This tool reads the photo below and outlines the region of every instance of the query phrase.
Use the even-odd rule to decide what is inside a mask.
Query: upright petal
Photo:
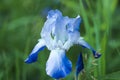
[[[48,17],[48,19],[51,18],[56,18],[60,16],[61,18],[62,14],[59,10],[55,9],[57,10],[50,10],[48,13],[47,19]]]
[[[27,64],[32,63],[36,61],[37,61],[37,59],[39,51],[43,50],[45,48],[45,44],[44,40],[40,39],[39,41],[35,46],[29,56],[25,61],[25,63],[29,63]]]
[[[69,22],[67,26],[67,30],[70,32],[79,31],[80,27],[81,19],[79,15],[75,18],[70,18]]]
[[[79,31],[80,29],[80,25],[82,21],[81,17],[78,15],[75,19],[75,21],[73,25],[74,25],[74,30],[75,30]]]
[[[64,78],[65,77],[70,73],[72,69],[72,65],[70,60],[67,58],[64,50],[56,49],[57,50],[52,50],[50,54],[49,58],[46,64],[46,71],[48,75],[56,79]]]
[[[64,47],[68,49],[71,47],[71,43],[73,44],[77,44],[76,43],[80,36],[79,28],[80,26],[81,20],[80,16],[75,17],[77,18],[70,18],[69,22],[67,26],[67,29],[68,39],[65,44]],[[69,42],[70,44],[70,45],[68,44]],[[69,45],[68,47],[66,46]]]
[[[52,29],[55,27],[55,20],[57,19],[53,18],[49,18],[49,20],[48,18],[44,25],[42,29],[41,34],[42,39],[44,39],[47,47],[49,50],[52,50],[53,48],[52,44],[53,46],[52,42],[53,44],[53,40],[51,36]]]
[[[78,57],[76,68],[76,79],[78,80],[78,76],[81,71],[82,71],[84,67],[83,62],[82,53],[80,53],[80,55]]]
[[[56,21],[55,27],[54,31],[55,30],[54,32],[55,36],[55,40],[58,42],[60,40],[63,42],[61,43],[65,43],[65,42],[68,38],[68,36],[66,28],[67,24],[69,20],[69,18],[67,17],[60,16],[62,17],[59,16]]]
[[[93,49],[88,43],[81,38],[79,38],[78,43],[79,44],[84,47],[89,49],[92,50],[93,54],[95,58],[98,58],[102,55],[100,54]]]

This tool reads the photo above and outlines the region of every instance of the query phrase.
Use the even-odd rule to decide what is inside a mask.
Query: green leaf
[[[114,72],[110,74],[109,74],[104,78],[106,79],[116,79],[116,80],[120,79],[120,71],[116,71],[118,72]]]

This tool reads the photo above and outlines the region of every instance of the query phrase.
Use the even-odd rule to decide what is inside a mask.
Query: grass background
[[[71,74],[67,76],[64,80],[74,80],[74,76],[75,70],[76,59],[79,53],[82,51],[83,55],[85,68],[83,72],[79,75],[79,80],[120,80],[120,26],[120,1],[118,0],[50,0],[0,0],[0,80],[53,80],[53,79],[46,75],[45,68],[46,62],[49,56],[49,51],[46,49],[39,54],[39,58],[37,62],[29,65],[24,63],[24,61],[33,48],[37,41],[40,37],[40,32],[44,23],[45,22],[48,10],[53,9],[57,9],[61,10],[64,16],[75,17],[79,14],[82,18],[82,23],[80,28],[81,36],[83,36],[87,42],[103,55],[98,59],[94,59],[90,50],[80,48],[79,46],[74,46],[69,50],[67,55],[72,62],[73,64],[73,70]]]

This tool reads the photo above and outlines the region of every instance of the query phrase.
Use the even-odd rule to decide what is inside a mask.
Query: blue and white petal
[[[56,49],[57,50],[52,50],[50,54],[49,58],[46,64],[46,71],[48,75],[56,79],[64,78],[65,77],[71,72],[72,68],[72,64],[70,60],[66,57],[66,54],[64,50]]]
[[[75,19],[74,26],[74,30],[78,30],[79,32],[80,28],[80,25],[82,20],[80,16],[78,15]]]
[[[60,39],[62,43],[64,43],[67,37],[67,34],[66,27],[65,27],[67,23],[68,19],[68,17],[63,17],[61,12],[58,10],[52,10],[50,11],[49,11],[46,22],[45,23],[42,29],[41,33],[41,37],[45,40],[47,48],[50,50],[54,49],[55,45],[54,46],[54,42],[57,43]]]
[[[55,23],[56,19],[54,18],[49,18],[45,23],[42,29],[41,34],[41,38],[45,40],[46,46],[49,50],[52,50],[53,48],[53,44],[52,46],[53,40],[51,36],[51,33],[54,26],[55,28]]]
[[[57,10],[50,10],[48,13],[47,19],[51,18],[55,18],[63,16],[62,15],[62,14],[59,10],[55,9]]]
[[[54,31],[53,34],[54,32],[55,38],[54,38],[56,41],[57,43],[60,39],[62,42],[62,43],[66,43],[64,42],[68,39],[68,35],[67,32],[66,27],[69,21],[69,18],[68,17],[58,16],[56,20]]]
[[[66,41],[68,44],[68,41],[72,43],[72,44],[76,44],[76,43],[80,36],[79,28],[80,26],[81,20],[80,16],[75,17],[77,18],[70,18],[69,22],[67,26],[67,28],[68,40]]]
[[[76,68],[76,79],[78,79],[78,76],[79,74],[84,68],[83,60],[82,53],[80,53],[78,57]]]
[[[98,58],[102,55],[100,54],[93,49],[83,38],[79,38],[78,43],[80,45],[91,50],[92,50],[93,54],[95,58]]]
[[[69,22],[67,26],[67,30],[70,32],[79,31],[80,27],[81,19],[79,15],[75,18],[70,18]]]
[[[40,39],[39,41],[35,46],[29,56],[25,61],[25,63],[29,63],[27,64],[32,63],[36,61],[37,61],[38,53],[45,48],[45,43],[43,39]]]

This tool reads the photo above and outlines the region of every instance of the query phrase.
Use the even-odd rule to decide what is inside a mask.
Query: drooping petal
[[[32,63],[36,61],[37,61],[37,59],[39,51],[43,50],[45,48],[45,44],[44,40],[40,39],[39,41],[35,46],[29,56],[25,61],[25,63],[29,63],[27,64]]]
[[[84,47],[89,49],[92,50],[93,54],[95,58],[98,58],[102,55],[100,54],[91,47],[86,41],[81,38],[79,38],[78,43],[79,44]]]
[[[48,75],[56,79],[64,78],[65,77],[70,73],[72,69],[72,65],[70,60],[66,57],[66,54],[64,50],[56,49],[57,50],[52,50],[50,54],[49,58],[46,64],[46,71]]]
[[[76,68],[76,79],[78,80],[78,76],[81,71],[82,71],[84,67],[82,54],[81,52],[78,57]]]

